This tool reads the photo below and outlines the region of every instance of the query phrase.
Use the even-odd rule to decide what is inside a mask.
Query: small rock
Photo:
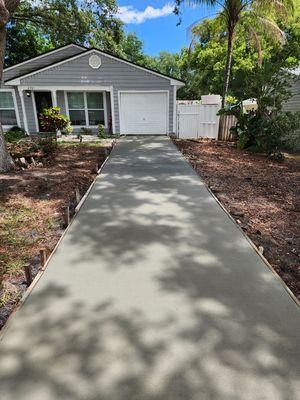
[[[19,158],[19,162],[21,166],[22,167],[27,168],[28,164],[25,158],[24,157],[20,157],[22,158]]]
[[[258,249],[259,253],[262,254],[264,253],[264,247],[263,246],[259,246]]]
[[[293,238],[287,237],[289,238],[285,238],[286,242],[290,244],[294,243],[293,242]]]

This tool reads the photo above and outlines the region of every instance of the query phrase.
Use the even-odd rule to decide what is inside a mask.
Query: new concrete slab
[[[293,400],[300,399],[299,374],[299,336],[300,328],[299,309],[280,283],[206,189],[202,182],[166,137],[121,138],[79,213],[50,262],[44,274],[21,308],[11,320],[0,346],[0,400]]]

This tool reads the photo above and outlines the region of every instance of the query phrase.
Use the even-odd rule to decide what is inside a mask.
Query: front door
[[[36,109],[38,120],[39,125],[39,129],[41,132],[44,131],[40,123],[40,115],[43,111],[44,109],[52,107],[52,99],[51,92],[47,92],[36,92],[34,93],[35,99]]]

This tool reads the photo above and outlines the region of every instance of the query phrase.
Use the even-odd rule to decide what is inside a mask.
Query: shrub
[[[104,138],[105,136],[105,126],[101,124],[99,124],[98,127],[98,137],[100,138]]]
[[[37,137],[35,140],[35,142],[39,148],[45,155],[49,155],[53,153],[56,149],[57,148],[57,144],[56,137],[55,137],[52,135],[48,135],[46,136],[40,136],[42,137],[37,136]]]
[[[252,111],[246,114],[241,113],[237,116],[238,120],[237,125],[231,130],[237,135],[238,139],[237,146],[241,149],[248,149],[254,152],[264,152],[274,159],[281,160],[280,151],[284,144],[284,137],[292,135],[299,125],[300,119],[299,115],[286,112],[275,112],[273,111],[259,112]]]
[[[62,134],[69,135],[71,135],[73,131],[73,128],[69,120],[67,127],[66,125],[66,128],[63,129]]]
[[[300,112],[296,112],[298,113],[290,114],[290,129],[286,130],[283,134],[283,144],[286,149],[293,152],[297,152],[300,151]]]
[[[26,137],[27,136],[25,131],[23,128],[16,126],[14,126],[7,131],[4,136],[5,136],[5,140],[8,142],[13,142],[18,141]]]
[[[67,128],[68,125],[70,121],[66,115],[60,113],[60,107],[50,107],[52,108],[44,109],[43,111],[40,115],[40,121],[42,126],[45,131],[50,132],[55,132],[55,134],[58,130],[62,131]]]

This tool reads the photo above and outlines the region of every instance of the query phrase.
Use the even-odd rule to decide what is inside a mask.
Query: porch
[[[25,131],[32,133],[42,132],[42,128],[38,117],[45,108],[54,107],[58,106],[63,114],[67,115],[71,122],[75,133],[79,132],[82,128],[86,128],[93,133],[97,133],[99,124],[104,125],[106,132],[114,132],[113,119],[112,117],[113,113],[113,89],[110,87],[85,87],[81,86],[75,87],[47,87],[43,86],[37,87],[19,87],[18,90]]]

